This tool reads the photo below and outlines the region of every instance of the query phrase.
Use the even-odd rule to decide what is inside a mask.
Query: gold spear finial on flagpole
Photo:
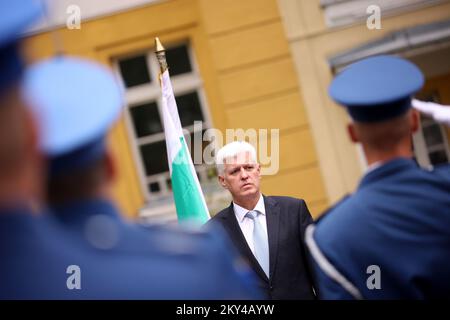
[[[160,70],[161,74],[165,72],[168,68],[168,67],[165,54],[165,49],[161,43],[158,37],[156,37],[155,40],[155,50],[156,56],[160,66]]]

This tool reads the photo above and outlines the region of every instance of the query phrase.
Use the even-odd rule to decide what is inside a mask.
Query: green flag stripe
[[[176,208],[178,219],[180,221],[192,221],[204,223],[208,220],[208,215],[204,207],[202,198],[190,169],[189,163],[190,159],[182,139],[180,138],[182,145],[172,164],[172,186]]]

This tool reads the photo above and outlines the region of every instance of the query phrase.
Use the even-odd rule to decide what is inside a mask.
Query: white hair
[[[216,167],[219,175],[223,174],[224,170],[224,166],[226,159],[234,158],[241,153],[248,153],[250,156],[250,161],[257,163],[256,149],[249,143],[245,141],[235,141],[225,145],[217,152],[215,160],[216,160]]]

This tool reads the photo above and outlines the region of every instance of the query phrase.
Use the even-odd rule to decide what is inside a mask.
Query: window
[[[420,130],[413,136],[415,156],[416,156],[418,162],[423,166],[427,166],[450,162],[450,150],[444,127],[436,122],[431,118],[422,114],[421,119]],[[439,102],[439,97],[437,93],[434,93],[429,95],[420,97],[421,100]]]
[[[120,71],[122,75],[124,83],[127,88],[150,82],[150,76],[148,70],[146,61],[145,56],[139,56],[126,59],[119,62]]]
[[[159,66],[154,53],[151,49],[150,51],[119,58],[115,61],[115,65],[126,90],[127,112],[127,120],[131,139],[134,146],[134,152],[142,183],[142,188],[147,196],[148,200],[160,200],[164,198],[171,198],[171,185],[161,110],[161,92],[158,78]],[[211,126],[202,89],[202,81],[196,70],[190,47],[186,44],[180,44],[166,49],[166,55],[181,123],[187,135],[194,136],[194,121],[201,121],[203,131]],[[211,174],[212,168],[202,164],[195,165],[200,181],[203,184],[215,178],[215,174]]]

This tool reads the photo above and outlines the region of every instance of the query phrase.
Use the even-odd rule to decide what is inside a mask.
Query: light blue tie
[[[255,256],[268,278],[269,278],[269,257],[268,238],[267,234],[260,222],[256,217],[261,213],[254,210],[248,212],[245,216],[253,221],[254,225],[253,233],[254,247]]]

